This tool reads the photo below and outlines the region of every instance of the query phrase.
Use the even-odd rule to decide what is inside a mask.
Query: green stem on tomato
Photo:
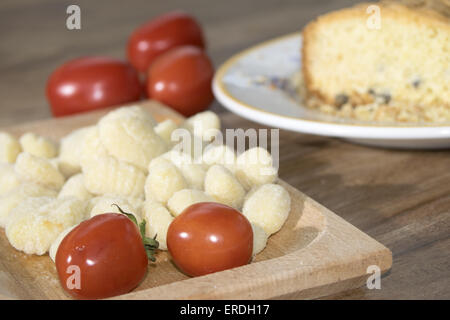
[[[121,214],[123,214],[128,217],[131,221],[133,221],[138,228],[142,238],[144,246],[148,259],[155,263],[156,259],[154,255],[159,246],[159,242],[156,239],[157,234],[152,238],[147,237],[145,234],[146,221],[144,218],[140,224],[139,225],[136,218],[133,214],[125,212],[116,204],[112,204],[112,206],[116,206]]]

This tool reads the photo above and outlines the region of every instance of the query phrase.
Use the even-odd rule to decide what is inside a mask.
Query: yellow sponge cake
[[[450,0],[437,0],[433,1],[407,1],[411,5],[404,5],[398,2],[389,1],[373,3],[363,3],[354,7],[332,12],[318,18],[307,25],[303,31],[302,64],[302,73],[309,106],[331,114],[363,120],[413,122],[421,121],[432,122],[445,122],[450,120]],[[432,10],[430,3],[434,3],[434,9],[440,6],[440,10]]]

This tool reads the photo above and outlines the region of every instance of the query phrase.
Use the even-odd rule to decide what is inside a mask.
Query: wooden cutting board
[[[307,299],[320,297],[364,285],[368,277],[367,268],[372,265],[378,266],[382,273],[390,269],[392,262],[391,251],[335,214],[296,189],[281,181],[279,182],[290,192],[292,207],[288,220],[279,232],[271,236],[265,249],[253,259],[252,263],[245,266],[200,277],[190,278],[181,273],[172,263],[167,252],[158,252],[156,263],[150,265],[145,279],[133,292],[115,298],[124,299],[253,299],[286,298]],[[0,232],[0,298],[25,299],[67,299],[71,298],[61,289],[53,261],[47,256],[30,256],[16,250],[8,243],[3,228]],[[57,139],[77,128],[93,124],[109,110],[105,110],[68,117],[34,122],[0,129],[18,136],[23,133],[29,131]],[[180,123],[184,117],[154,101],[140,103],[159,121],[169,118]]]

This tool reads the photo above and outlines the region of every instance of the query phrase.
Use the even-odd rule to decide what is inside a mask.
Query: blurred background
[[[336,9],[352,5],[359,1],[351,0],[260,0],[252,1],[232,0],[222,1],[200,0],[171,0],[167,1],[131,0],[123,1],[99,0],[93,1],[37,0],[1,0],[0,5],[0,94],[2,101],[0,108],[0,127],[26,121],[51,117],[45,95],[45,85],[48,77],[52,71],[65,61],[79,56],[94,55],[105,55],[125,59],[125,48],[129,36],[134,29],[143,23],[161,14],[172,10],[181,9],[195,16],[203,26],[207,40],[207,50],[216,67],[232,55],[250,46],[271,38],[300,30],[309,21],[318,15]],[[78,4],[81,9],[81,30],[67,30],[66,25],[67,14],[65,9],[71,4]],[[225,111],[215,102],[212,108],[219,113]]]

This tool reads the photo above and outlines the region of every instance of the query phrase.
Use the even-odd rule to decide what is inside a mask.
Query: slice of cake
[[[404,5],[398,2],[388,1],[377,3],[363,3],[354,7],[333,12],[319,17],[307,25],[303,30],[302,71],[309,105],[329,113],[364,120],[387,121],[424,121],[441,122],[450,121],[450,0],[422,1],[407,1],[410,5]],[[440,7],[440,10],[432,10],[430,3],[435,3],[434,8]]]

